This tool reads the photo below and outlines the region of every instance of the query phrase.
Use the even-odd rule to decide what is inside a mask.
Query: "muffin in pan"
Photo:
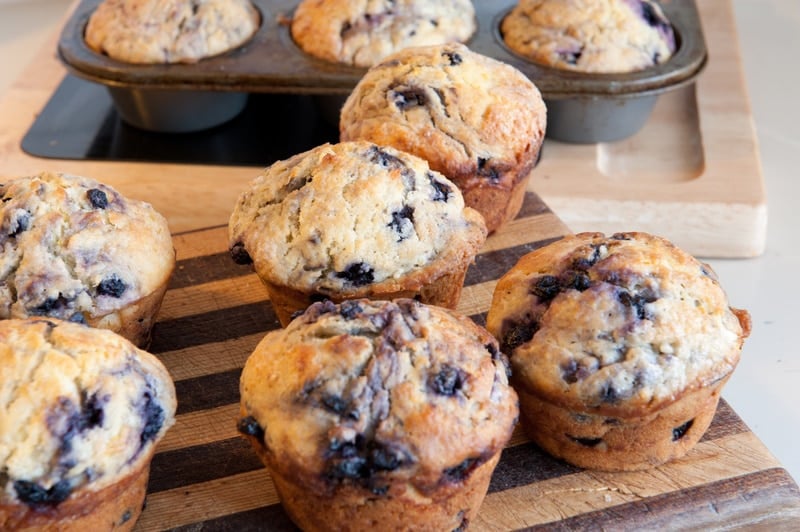
[[[328,301],[313,304],[287,327],[268,334],[249,357],[240,378],[241,412],[239,427],[270,471],[285,510],[302,530],[463,530],[476,515],[502,450],[510,438],[518,416],[517,396],[507,381],[507,362],[490,334],[467,318],[447,310],[406,299],[391,301],[352,300],[336,305]]]
[[[533,440],[550,453],[580,467],[605,470],[647,469],[685,455],[703,435],[714,416],[722,388],[738,364],[743,343],[750,331],[749,313],[732,308],[712,269],[664,239],[647,233],[629,232],[606,236],[600,233],[583,233],[565,238],[527,254],[498,281],[487,317],[487,329],[499,339],[502,350],[510,356],[513,370],[513,383],[519,394],[524,425]]]
[[[0,241],[3,251],[0,261],[0,319],[45,316],[80,322],[119,333],[141,347],[147,345],[175,263],[175,254],[167,221],[147,203],[126,198],[111,187],[89,178],[61,173],[44,172],[38,175],[13,179],[0,186]]]
[[[229,51],[243,45],[254,35],[260,24],[260,14],[249,0],[103,0],[89,18],[84,37],[87,44],[91,49],[120,61],[133,64],[192,63]]]
[[[530,176],[543,141],[547,121],[545,104],[539,91],[531,80],[512,66],[474,52],[461,44],[450,44],[412,48],[395,53],[367,71],[346,100],[340,115],[340,137],[342,141],[360,139],[397,148],[427,160],[431,167],[445,175],[459,187],[467,204],[482,214],[490,234],[518,214]]]
[[[176,406],[174,385],[167,371],[157,359],[112,332],[50,318],[0,320],[0,364],[3,374],[0,384],[0,530],[131,530],[142,510],[152,456],[158,443],[173,423]]]
[[[502,21],[500,30],[505,44],[516,53],[539,64],[559,69],[595,73],[617,73],[637,71],[666,62],[676,50],[676,39],[674,29],[657,2],[650,0],[520,0]]]
[[[373,66],[391,53],[407,47],[467,41],[476,30],[475,8],[470,0],[361,0],[356,2],[349,0],[301,0],[291,20],[291,35],[300,48],[309,55],[334,63],[363,67]]]
[[[466,206],[456,186],[417,157],[391,148],[360,141],[322,145],[272,165],[252,181],[239,198],[229,221],[229,244],[233,259],[240,263],[252,262],[256,272],[268,290],[270,299],[282,324],[287,325],[293,314],[322,299],[340,300],[366,297],[380,299],[415,297],[427,303],[453,308],[457,305],[466,271],[486,238],[485,226],[480,214]]]

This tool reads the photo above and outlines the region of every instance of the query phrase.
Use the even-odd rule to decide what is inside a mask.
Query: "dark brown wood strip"
[[[215,442],[211,444],[179,449],[156,454],[153,458],[148,485],[148,493],[154,493],[256,470],[264,467],[248,442],[243,437],[236,437]]]
[[[239,403],[239,381],[241,373],[241,367],[237,369],[204,376],[176,381],[175,385],[178,404],[177,411],[178,415]]]
[[[281,504],[271,505],[233,514],[218,518],[174,528],[171,532],[201,532],[205,531],[224,532],[261,532],[267,530],[274,532],[295,532],[299,530],[288,517]]]
[[[563,237],[558,237],[530,242],[507,248],[478,254],[475,259],[474,263],[470,265],[465,277],[464,286],[469,286],[497,279],[503,275],[514,266],[521,257],[537,249],[562,238]]]
[[[178,289],[219,280],[243,276],[253,273],[253,265],[241,265],[234,262],[227,251],[217,253],[190,258],[177,261],[175,269],[170,279],[168,289]]]
[[[717,410],[711,424],[703,436],[700,441],[707,441],[719,439],[724,437],[742,433],[750,430],[747,426],[724,399],[721,398],[718,404]]]
[[[518,446],[505,448],[492,477],[488,492],[491,493],[510,489],[582,471],[582,469],[570,465],[565,462],[552,458],[535,444],[530,442]]]
[[[266,332],[281,327],[269,300],[258,302],[157,322],[154,328],[152,342],[148,350],[155,354],[238,338],[248,335]]]
[[[693,529],[702,529],[716,525],[736,524],[736,528],[758,523],[765,527],[764,517],[768,515],[772,522],[800,523],[800,491],[785,469],[773,468],[678,491],[667,493],[532,527],[525,530],[568,531],[605,529],[622,530],[654,530],[681,529],[689,526]],[[774,509],[771,514],[766,509]]]
[[[517,219],[521,218],[532,217],[545,214],[552,214],[552,212],[548,205],[536,194],[531,192],[526,192],[521,209],[516,217]]]

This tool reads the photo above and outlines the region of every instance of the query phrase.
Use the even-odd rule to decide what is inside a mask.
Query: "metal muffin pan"
[[[59,57],[72,74],[108,86],[123,119],[146,129],[170,131],[185,122],[190,124],[187,130],[211,127],[207,124],[192,125],[200,108],[206,114],[215,94],[234,117],[247,93],[295,93],[328,95],[349,93],[365,73],[366,69],[331,63],[305,54],[292,40],[287,24],[299,0],[251,0],[261,13],[261,25],[251,40],[235,50],[191,64],[134,65],[118,61],[90,50],[83,37],[88,18],[101,0],[81,0],[63,28],[58,45]],[[538,65],[517,55],[506,47],[499,32],[500,21],[516,4],[516,0],[474,0],[478,29],[466,45],[477,52],[510,64],[528,76],[541,91],[548,107],[548,137],[571,142],[595,142],[617,140],[635,133],[646,121],[659,94],[694,82],[706,63],[707,52],[695,0],[659,2],[675,30],[678,48],[668,62],[641,71],[618,74],[591,74],[560,70]],[[239,103],[224,103],[224,93],[239,93]],[[194,93],[202,94],[203,101],[192,102]],[[136,104],[124,107],[124,99]],[[146,117],[161,117],[154,122]]]

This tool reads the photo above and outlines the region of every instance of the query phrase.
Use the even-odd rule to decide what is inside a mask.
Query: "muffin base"
[[[466,204],[479,212],[484,218],[489,235],[507,223],[516,218],[522,206],[532,171],[528,170],[525,174],[508,189],[486,185],[479,185],[471,188],[464,186],[461,190]]]
[[[346,300],[364,298],[383,300],[391,300],[399,298],[411,298],[426,304],[455,309],[459,301],[463,286],[465,275],[471,261],[465,260],[430,281],[407,289],[399,289],[403,282],[379,283],[354,292],[335,294],[309,293],[286,286],[275,284],[263,278],[261,280],[268,292],[271,303],[282,326],[286,327],[292,320],[295,314],[303,311],[314,302],[323,299],[329,299],[336,303]]]
[[[571,410],[544,400],[517,385],[524,430],[532,440],[550,454],[578,467],[606,471],[628,471],[649,469],[684,456],[702,437],[714,417],[722,388],[731,374],[711,385],[690,392],[663,408],[639,417],[623,418]]]
[[[168,283],[168,279],[152,292],[127,306],[115,312],[100,316],[86,316],[86,324],[92,327],[110,330],[126,338],[140,348],[146,349],[151,341],[152,329],[155,324],[157,315],[166,292]]]
[[[132,530],[143,509],[150,469],[151,460],[149,458],[140,468],[114,484],[98,491],[82,490],[76,492],[63,502],[55,506],[44,506],[34,509],[24,504],[0,504],[0,530],[25,530],[71,532],[114,530],[122,532]]]

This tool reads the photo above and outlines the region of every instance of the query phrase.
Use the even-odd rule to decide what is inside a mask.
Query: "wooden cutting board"
[[[156,325],[151,349],[165,364],[176,382],[179,403],[177,423],[161,442],[153,461],[146,506],[136,530],[294,530],[282,509],[270,477],[245,440],[236,431],[238,407],[238,379],[244,362],[265,332],[280,327],[264,289],[249,266],[235,265],[227,253],[227,229],[223,226],[175,234],[178,264]],[[540,526],[572,530],[604,527],[618,529],[654,529],[666,527],[713,527],[756,525],[772,528],[800,520],[800,491],[794,481],[730,407],[722,400],[713,423],[699,444],[683,459],[651,471],[619,474],[584,471],[549,457],[525,437],[519,426],[503,454],[476,522],[471,524],[470,530],[509,530]],[[529,192],[519,218],[490,237],[468,273],[458,310],[482,325],[497,278],[508,270],[522,255],[569,232],[565,226],[535,194]]]

